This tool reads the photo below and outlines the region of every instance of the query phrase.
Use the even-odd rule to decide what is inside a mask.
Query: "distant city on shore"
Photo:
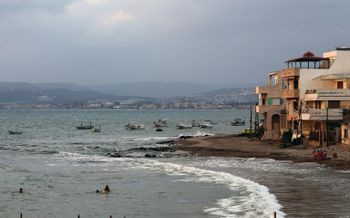
[[[186,83],[149,83],[121,84],[101,86],[83,86],[71,84],[55,83],[18,83],[0,82],[0,109],[218,109],[245,108],[249,107],[257,102],[257,98],[254,92],[253,86],[243,85],[210,85]],[[129,89],[125,87],[133,87]]]

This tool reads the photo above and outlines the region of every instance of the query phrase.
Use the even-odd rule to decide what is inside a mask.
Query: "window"
[[[269,106],[274,105],[281,105],[282,102],[280,98],[268,98],[267,102]]]
[[[266,99],[264,98],[262,98],[262,105],[266,105]]]
[[[332,109],[336,108],[340,108],[340,101],[328,101],[328,108],[334,108]]]
[[[347,139],[348,137],[348,129],[344,129],[343,134],[343,138]]]
[[[294,89],[298,89],[298,87],[299,79],[297,78],[295,80],[294,78],[294,83],[293,86],[294,84]]]
[[[293,109],[296,111],[298,111],[298,103],[299,102],[295,101],[293,103]]]
[[[343,89],[344,83],[343,81],[337,81],[337,89]]]
[[[317,109],[321,109],[321,102],[320,101],[316,101],[315,104],[315,108]]]

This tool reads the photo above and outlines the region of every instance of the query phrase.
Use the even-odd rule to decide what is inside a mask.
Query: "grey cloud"
[[[1,80],[14,81],[96,83],[146,81],[186,81],[210,83],[228,83],[232,82],[251,83],[255,79],[257,84],[264,81],[268,72],[283,67],[286,59],[302,54],[306,50],[312,50],[319,54],[336,46],[350,46],[349,34],[350,30],[348,21],[350,16],[347,12],[350,2],[344,0],[324,1],[308,0],[310,1],[294,0],[279,1],[271,0],[260,1],[256,0],[168,0],[111,0],[99,5],[87,5],[78,0],[74,1],[54,1],[30,0],[25,4],[20,6],[19,1],[11,1],[13,6],[1,7],[0,32],[0,52]],[[100,19],[107,15],[120,12],[132,17],[117,23],[103,23]],[[10,5],[9,1],[0,1],[1,6]],[[71,3],[76,3],[71,11],[66,10]],[[111,15],[110,19],[117,19]]]

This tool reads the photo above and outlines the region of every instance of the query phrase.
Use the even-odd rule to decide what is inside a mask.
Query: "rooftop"
[[[327,58],[315,56],[315,54],[309,51],[308,51],[304,53],[302,57],[300,57],[292,59],[286,61],[285,63],[296,62],[316,62],[324,60],[329,60],[329,58]]]

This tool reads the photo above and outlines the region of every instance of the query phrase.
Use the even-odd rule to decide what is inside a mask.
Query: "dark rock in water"
[[[158,157],[154,154],[145,154],[144,157],[147,158],[155,158]]]
[[[160,147],[144,147],[132,148],[128,150],[128,152],[135,151],[149,151],[166,152],[171,152],[175,151],[175,147],[173,146],[164,146]]]
[[[193,138],[193,136],[187,136],[183,135],[178,138],[182,139]]]
[[[169,144],[170,145],[175,144],[175,140],[163,140],[165,141],[160,141],[156,143],[161,145],[164,144]]]
[[[123,157],[125,156],[119,153],[110,154],[109,152],[109,156],[111,157],[118,158]]]

